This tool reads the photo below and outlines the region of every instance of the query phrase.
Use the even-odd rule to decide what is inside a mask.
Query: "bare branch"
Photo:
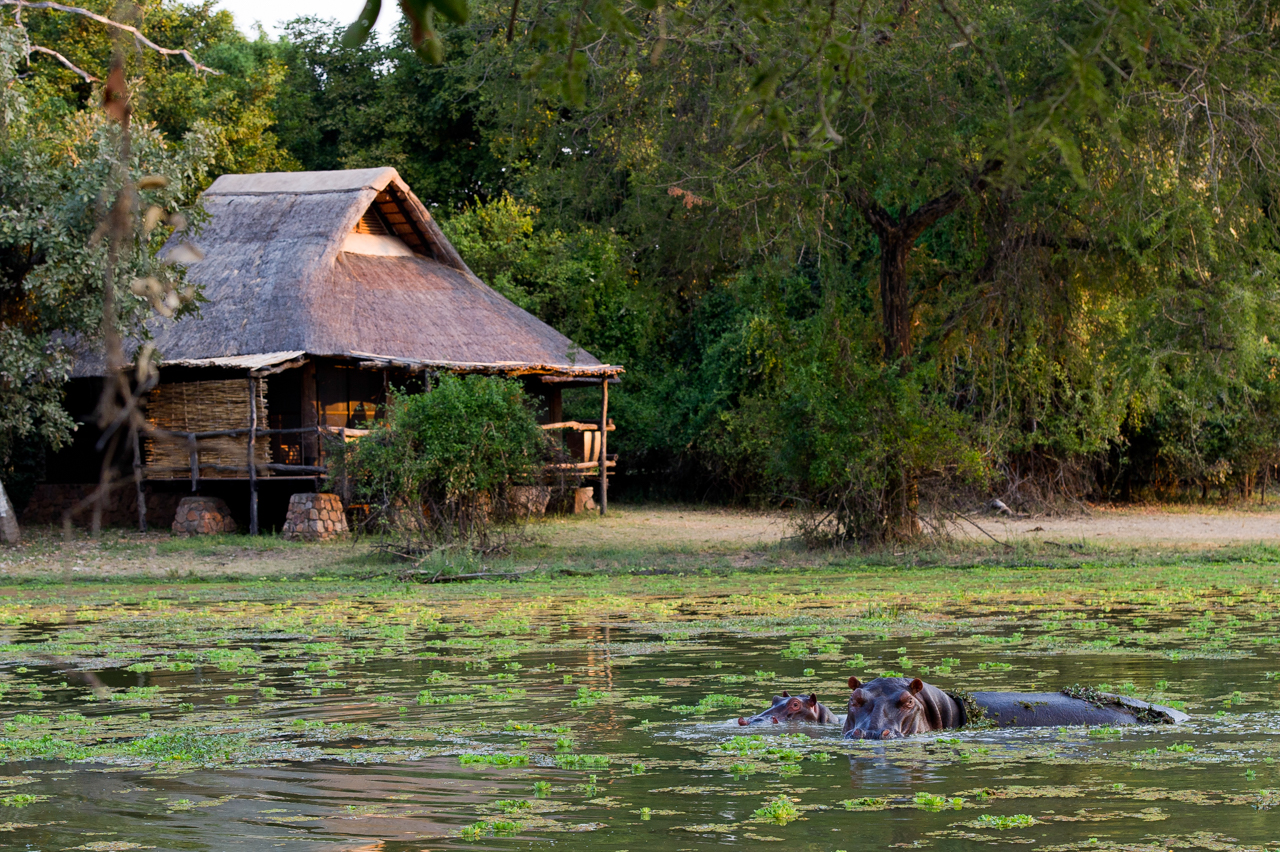
[[[199,63],[186,49],[172,49],[161,47],[144,36],[135,27],[115,21],[86,9],[43,0],[39,2],[28,2],[28,0],[0,0],[0,6],[14,6],[20,9],[43,9],[61,11],[83,16],[131,34],[137,44],[167,56],[181,56],[196,70],[220,76],[222,72]],[[79,73],[85,74],[62,58],[63,63]],[[53,52],[42,48],[35,48],[42,52],[51,53]]]
[[[28,47],[28,55],[33,52],[37,52],[54,57],[58,61],[67,68],[81,77],[87,82],[98,82],[97,78],[75,65],[63,55],[56,51],[38,45],[30,44]]]

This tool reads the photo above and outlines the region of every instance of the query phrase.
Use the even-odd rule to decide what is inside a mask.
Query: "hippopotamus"
[[[811,694],[807,697],[791,696],[785,690],[780,695],[773,696],[771,706],[764,711],[750,718],[738,718],[738,725],[745,726],[754,724],[792,722],[827,724],[838,723],[837,717],[826,707],[818,702],[816,694]]]
[[[1126,697],[1079,688],[1051,693],[1015,693],[993,692],[947,693],[916,678],[881,677],[864,684],[854,676],[847,681],[852,691],[842,732],[844,738],[889,739],[983,723],[996,727],[1040,727],[1074,725],[1171,724],[1190,718],[1178,710]]]

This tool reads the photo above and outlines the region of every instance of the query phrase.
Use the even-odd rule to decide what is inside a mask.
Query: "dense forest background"
[[[639,497],[808,505],[830,520],[835,535],[867,539],[892,531],[923,506],[999,498],[1014,508],[1043,508],[1085,499],[1216,499],[1254,494],[1280,459],[1280,274],[1277,236],[1280,117],[1279,13],[1269,2],[1100,3],[1017,0],[994,6],[896,3],[757,4],[750,15],[722,4],[472,3],[468,23],[439,26],[443,62],[424,61],[405,26],[391,43],[343,46],[344,21],[294,20],[282,39],[247,38],[210,5],[147,0],[136,23],[156,43],[188,48],[221,76],[143,50],[128,59],[138,120],[174,158],[185,153],[187,202],[222,172],[395,166],[438,218],[472,268],[491,285],[627,375],[611,399],[622,488]],[[14,67],[49,157],[85,141],[98,85],[35,53]],[[93,76],[105,78],[114,37],[88,19],[27,10],[25,30]]]

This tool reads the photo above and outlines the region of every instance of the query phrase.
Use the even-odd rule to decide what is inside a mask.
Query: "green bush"
[[[486,377],[445,375],[425,394],[393,395],[388,405],[387,417],[360,441],[347,445],[333,472],[331,487],[346,490],[353,502],[369,505],[368,525],[416,536],[434,543],[487,545],[494,525],[508,519],[506,494],[510,486],[537,482],[548,459],[549,445],[537,423],[531,401],[516,381]]]

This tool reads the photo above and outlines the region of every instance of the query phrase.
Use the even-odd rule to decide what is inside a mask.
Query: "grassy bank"
[[[319,543],[290,542],[275,536],[222,535],[193,538],[120,530],[105,531],[96,541],[79,531],[68,541],[58,529],[27,529],[24,544],[0,550],[0,582],[9,584],[157,582],[186,583],[274,581],[319,578],[377,582],[416,581],[459,573],[517,572],[523,583],[544,583],[556,578],[601,575],[693,575],[874,573],[879,569],[986,569],[1123,572],[1127,576],[1167,569],[1191,572],[1202,580],[1280,564],[1280,540],[1207,544],[1185,541],[1101,539],[1076,533],[1045,540],[1042,535],[1011,535],[1007,531],[887,547],[876,550],[807,549],[791,538],[786,516],[681,507],[620,507],[605,518],[586,516],[549,519],[530,525],[505,553],[482,555],[446,551],[409,562],[378,549],[379,541],[370,538]],[[1188,529],[1216,515],[1180,515]]]

